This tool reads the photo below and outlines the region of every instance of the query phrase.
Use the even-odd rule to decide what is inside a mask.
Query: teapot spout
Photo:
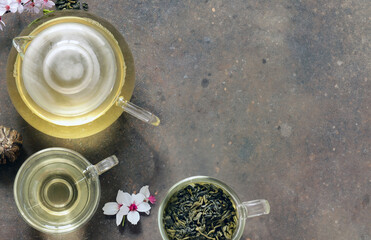
[[[13,42],[13,45],[18,52],[22,59],[24,58],[25,51],[27,46],[34,38],[33,36],[22,36],[18,37],[15,37],[12,42]]]

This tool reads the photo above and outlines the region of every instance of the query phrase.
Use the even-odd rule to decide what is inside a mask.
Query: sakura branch
[[[4,30],[5,24],[2,19],[3,16],[8,13],[23,13],[24,11],[38,14],[42,9],[48,9],[52,8],[55,4],[53,1],[49,0],[0,0],[0,30]]]

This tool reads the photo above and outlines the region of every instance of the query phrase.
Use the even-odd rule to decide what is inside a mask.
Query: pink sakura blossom
[[[0,4],[0,16],[4,15],[5,13],[9,11],[13,13],[15,13],[17,11],[18,7],[18,3],[14,0],[2,0]]]

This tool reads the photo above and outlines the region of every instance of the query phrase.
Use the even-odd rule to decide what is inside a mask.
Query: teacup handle
[[[160,119],[156,116],[150,112],[141,108],[142,107],[137,106],[134,104],[124,99],[124,97],[120,96],[117,101],[116,104],[117,106],[122,107],[124,111],[137,118],[143,121],[154,126],[158,126],[160,123]]]
[[[101,161],[94,165],[94,167],[98,175],[100,175],[107,171],[118,164],[119,163],[118,159],[115,155],[111,155],[113,156],[108,157],[105,159]]]
[[[242,217],[246,219],[247,218],[249,218],[267,214],[269,214],[270,210],[270,206],[267,200],[261,199],[260,200],[256,200],[245,202],[243,202],[240,206],[243,210],[243,212]]]

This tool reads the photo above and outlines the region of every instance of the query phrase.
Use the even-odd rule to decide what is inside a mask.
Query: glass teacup
[[[48,148],[35,153],[26,160],[18,171],[14,184],[14,196],[16,204],[20,213],[23,218],[29,225],[38,230],[47,233],[64,233],[71,232],[85,223],[91,218],[97,209],[100,198],[101,191],[99,179],[99,175],[118,164],[118,159],[114,155],[103,160],[94,166],[85,158],[77,152],[63,148]]]
[[[191,184],[209,184],[221,189],[230,198],[232,202],[235,207],[237,215],[237,226],[233,234],[231,239],[236,240],[241,239],[245,225],[246,219],[249,218],[266,214],[269,214],[270,210],[270,206],[267,200],[263,200],[263,199],[244,202],[241,201],[233,190],[223,182],[217,179],[211,177],[205,176],[194,176],[180,181],[170,188],[161,204],[159,208],[158,219],[158,224],[162,239],[166,240],[170,239],[168,235],[164,226],[164,213],[168,203],[172,196],[182,189]]]

